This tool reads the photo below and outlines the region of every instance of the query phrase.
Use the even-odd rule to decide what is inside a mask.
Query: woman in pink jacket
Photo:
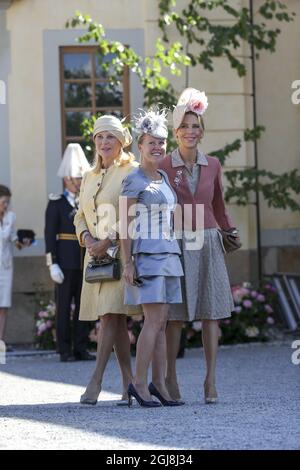
[[[168,175],[170,182],[176,192],[181,211],[180,220],[182,224],[182,258],[185,275],[183,288],[184,304],[171,304],[167,332],[168,361],[166,381],[171,398],[179,400],[180,396],[176,373],[176,359],[179,348],[182,326],[185,321],[202,321],[202,337],[206,362],[206,377],[204,383],[204,393],[205,403],[217,403],[217,395],[215,380],[215,373],[219,331],[218,320],[229,317],[234,307],[225,261],[220,229],[237,233],[233,223],[226,210],[222,193],[221,166],[217,158],[205,155],[198,147],[204,133],[204,124],[202,116],[208,105],[205,93],[191,88],[183,91],[173,112],[173,122],[178,148],[163,160],[160,166]]]

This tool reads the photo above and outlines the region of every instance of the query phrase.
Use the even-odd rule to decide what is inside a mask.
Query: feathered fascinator
[[[167,110],[163,109],[161,110],[152,108],[147,111],[142,110],[142,112],[138,115],[133,117],[133,130],[139,138],[144,134],[148,134],[156,138],[166,139],[168,135],[167,122]]]
[[[175,107],[173,111],[173,124],[175,129],[178,129],[180,126],[185,114],[190,111],[200,116],[204,114],[208,106],[208,102],[207,97],[205,93],[193,88],[186,88],[181,94]]]

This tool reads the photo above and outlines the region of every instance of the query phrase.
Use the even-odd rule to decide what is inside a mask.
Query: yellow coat
[[[119,219],[119,198],[121,191],[123,179],[135,168],[139,165],[136,161],[122,166],[113,165],[106,170],[101,169],[99,174],[92,171],[85,173],[81,185],[79,203],[79,207],[74,219],[74,222],[79,243],[83,246],[81,238],[82,233],[87,229],[93,237],[100,239],[104,239]],[[108,281],[92,284],[83,281],[79,319],[89,321],[97,320],[99,316],[103,316],[107,313],[124,314],[128,313],[128,307],[124,306],[124,284],[122,280],[109,282]],[[84,273],[89,259],[87,251],[84,262]],[[140,309],[135,311],[130,308],[130,314],[137,313],[141,313]]]

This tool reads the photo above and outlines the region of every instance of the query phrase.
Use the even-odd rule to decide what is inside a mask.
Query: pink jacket
[[[178,201],[182,208],[184,204],[190,204],[192,207],[192,230],[196,230],[196,204],[200,204],[204,205],[204,229],[221,227],[225,231],[235,226],[225,207],[221,177],[222,174],[221,165],[218,159],[214,157],[206,156],[202,155],[201,162],[201,168],[200,177],[195,194],[193,195],[189,188],[188,182],[184,173],[184,166],[172,166],[172,156],[168,155],[160,164],[160,168],[167,173],[169,180],[177,195]]]

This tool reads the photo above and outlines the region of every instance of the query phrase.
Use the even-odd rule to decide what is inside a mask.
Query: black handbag
[[[108,281],[120,280],[121,276],[121,272],[120,259],[111,257],[107,256],[101,259],[97,258],[93,258],[88,264],[86,268],[85,275],[85,281],[88,283],[95,283],[99,282]]]
[[[34,243],[35,239],[35,233],[33,230],[29,229],[18,229],[17,232],[18,241],[23,244],[23,240],[27,238],[28,239],[30,240],[30,244]]]
[[[222,230],[219,230],[220,235],[222,240],[221,241],[224,251],[224,252],[228,253],[236,250],[240,248],[241,248],[242,244],[238,236],[238,232],[236,231],[231,232]]]

